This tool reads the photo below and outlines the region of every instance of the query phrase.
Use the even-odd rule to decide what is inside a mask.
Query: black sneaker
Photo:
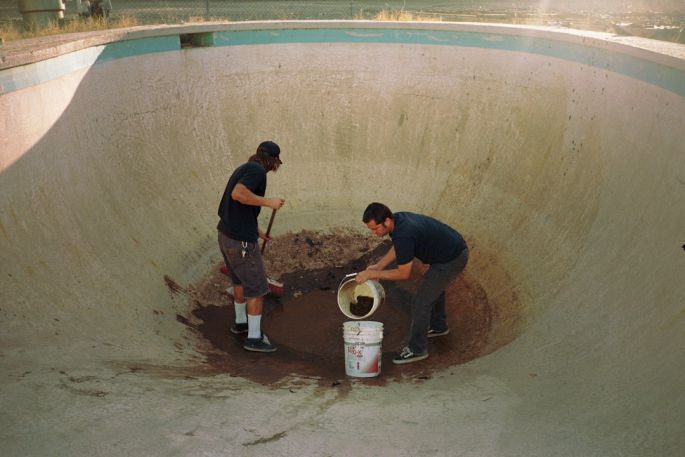
[[[273,352],[277,350],[277,347],[271,344],[265,334],[262,334],[261,338],[257,339],[246,338],[243,347],[246,350],[256,352]]]
[[[248,324],[246,323],[234,323],[230,328],[230,332],[237,335],[242,334],[248,332]]]
[[[421,354],[416,354],[408,347],[404,347],[393,359],[393,364],[405,364],[414,362],[426,359],[428,355],[427,351]]]
[[[429,339],[430,338],[438,337],[447,335],[450,333],[450,329],[448,328],[444,330],[438,330],[430,328],[427,335]]]

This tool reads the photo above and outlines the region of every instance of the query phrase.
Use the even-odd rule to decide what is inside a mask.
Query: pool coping
[[[532,26],[487,23],[423,22],[349,20],[310,21],[279,21],[219,22],[145,26],[39,37],[7,43],[0,48],[0,95],[34,85],[67,72],[70,66],[82,68],[95,63],[142,54],[180,50],[182,37],[190,37],[202,46],[227,46],[253,44],[335,43],[429,44],[478,47],[527,52],[572,60],[601,69],[622,73],[667,89],[681,96],[685,96],[685,45],[636,37],[617,36],[608,33],[576,30],[560,27]],[[65,63],[56,71],[45,62],[71,54],[76,64]],[[599,59],[592,53],[596,51],[620,58],[618,64]],[[564,50],[552,49],[551,44],[565,44]],[[642,62],[650,62],[657,65],[646,70]],[[539,43],[535,49],[530,43]]]
[[[558,27],[532,26],[492,23],[383,21],[351,20],[309,21],[302,20],[284,21],[271,21],[213,22],[172,25],[155,25],[87,32],[72,33],[19,40],[6,43],[0,47],[0,70],[33,63],[89,47],[107,44],[119,41],[178,34],[248,30],[339,28],[397,29],[396,28],[420,30],[483,32],[544,38],[607,48],[612,51],[632,53],[642,58],[650,58],[663,64],[685,70],[685,45],[636,37],[621,36],[608,33],[587,31]]]

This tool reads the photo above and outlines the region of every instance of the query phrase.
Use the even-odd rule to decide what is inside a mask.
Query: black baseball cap
[[[260,143],[257,149],[257,154],[263,156],[267,156],[275,158],[278,158],[281,163],[280,157],[280,148],[275,142],[271,141],[265,141]]]

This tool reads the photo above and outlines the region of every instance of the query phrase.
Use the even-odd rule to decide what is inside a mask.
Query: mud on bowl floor
[[[216,264],[207,277],[195,284],[180,286],[171,277],[164,278],[171,293],[186,296],[191,310],[188,316],[177,315],[177,321],[197,333],[198,349],[205,357],[199,374],[213,375],[221,373],[244,378],[268,386],[277,386],[299,380],[316,381],[321,387],[347,385],[352,381],[345,373],[342,325],[349,320],[337,306],[337,289],[345,275],[362,270],[382,256],[390,246],[391,242],[350,231],[339,230],[331,232],[302,231],[277,237],[267,244],[264,255],[268,276],[285,284],[284,293],[278,297],[271,295],[265,297],[262,328],[279,350],[269,354],[248,352],[241,348],[245,335],[234,335],[228,331],[234,319],[233,297],[225,290],[231,286],[230,279],[220,271],[222,264]],[[445,371],[491,352],[513,340],[520,332],[522,306],[515,293],[488,295],[472,265],[488,269],[501,279],[497,289],[507,289],[501,278],[509,278],[492,257],[483,262],[473,262],[480,254],[479,249],[471,243],[469,267],[446,290],[448,320],[451,332],[447,335],[429,340],[429,359],[412,364],[397,366],[392,363],[392,356],[400,347],[408,329],[410,301],[427,267],[415,260],[411,278],[401,282],[382,281],[386,296],[384,304],[367,320],[383,322],[381,375],[371,378],[352,378],[370,385],[383,385],[389,382],[420,382],[439,372]]]

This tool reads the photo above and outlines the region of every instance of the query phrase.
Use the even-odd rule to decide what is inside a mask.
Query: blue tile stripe
[[[363,29],[294,29],[272,30],[224,31],[215,33],[215,46],[292,43],[388,43],[455,46],[513,51],[547,56],[569,61],[620,74],[658,86],[681,96],[685,96],[685,73],[681,70],[637,57],[578,44],[536,37],[477,32],[365,28]]]
[[[41,84],[61,77],[82,69],[88,68],[97,63],[107,62],[117,59],[154,53],[178,50],[180,49],[180,42],[178,36],[156,37],[122,41],[104,45],[96,46],[73,52],[49,59],[22,66],[0,70],[0,94],[7,93]]]
[[[176,51],[180,49],[180,40],[177,34],[170,36],[163,36],[133,40],[128,40],[112,43],[105,46],[102,53],[98,57],[97,62],[99,63],[113,60],[123,58],[170,51]]]
[[[314,28],[294,29],[245,30],[206,32],[202,35],[213,35],[213,47],[230,46],[303,43],[360,43],[412,44],[453,46],[521,52],[557,58],[624,75],[659,87],[685,97],[685,72],[676,68],[630,55],[580,44],[537,37],[478,32],[443,30],[372,28]],[[123,41],[78,51],[41,62],[0,71],[0,93],[6,93],[35,85],[92,65],[117,59],[154,53],[180,50],[180,40],[178,35],[164,36]]]

